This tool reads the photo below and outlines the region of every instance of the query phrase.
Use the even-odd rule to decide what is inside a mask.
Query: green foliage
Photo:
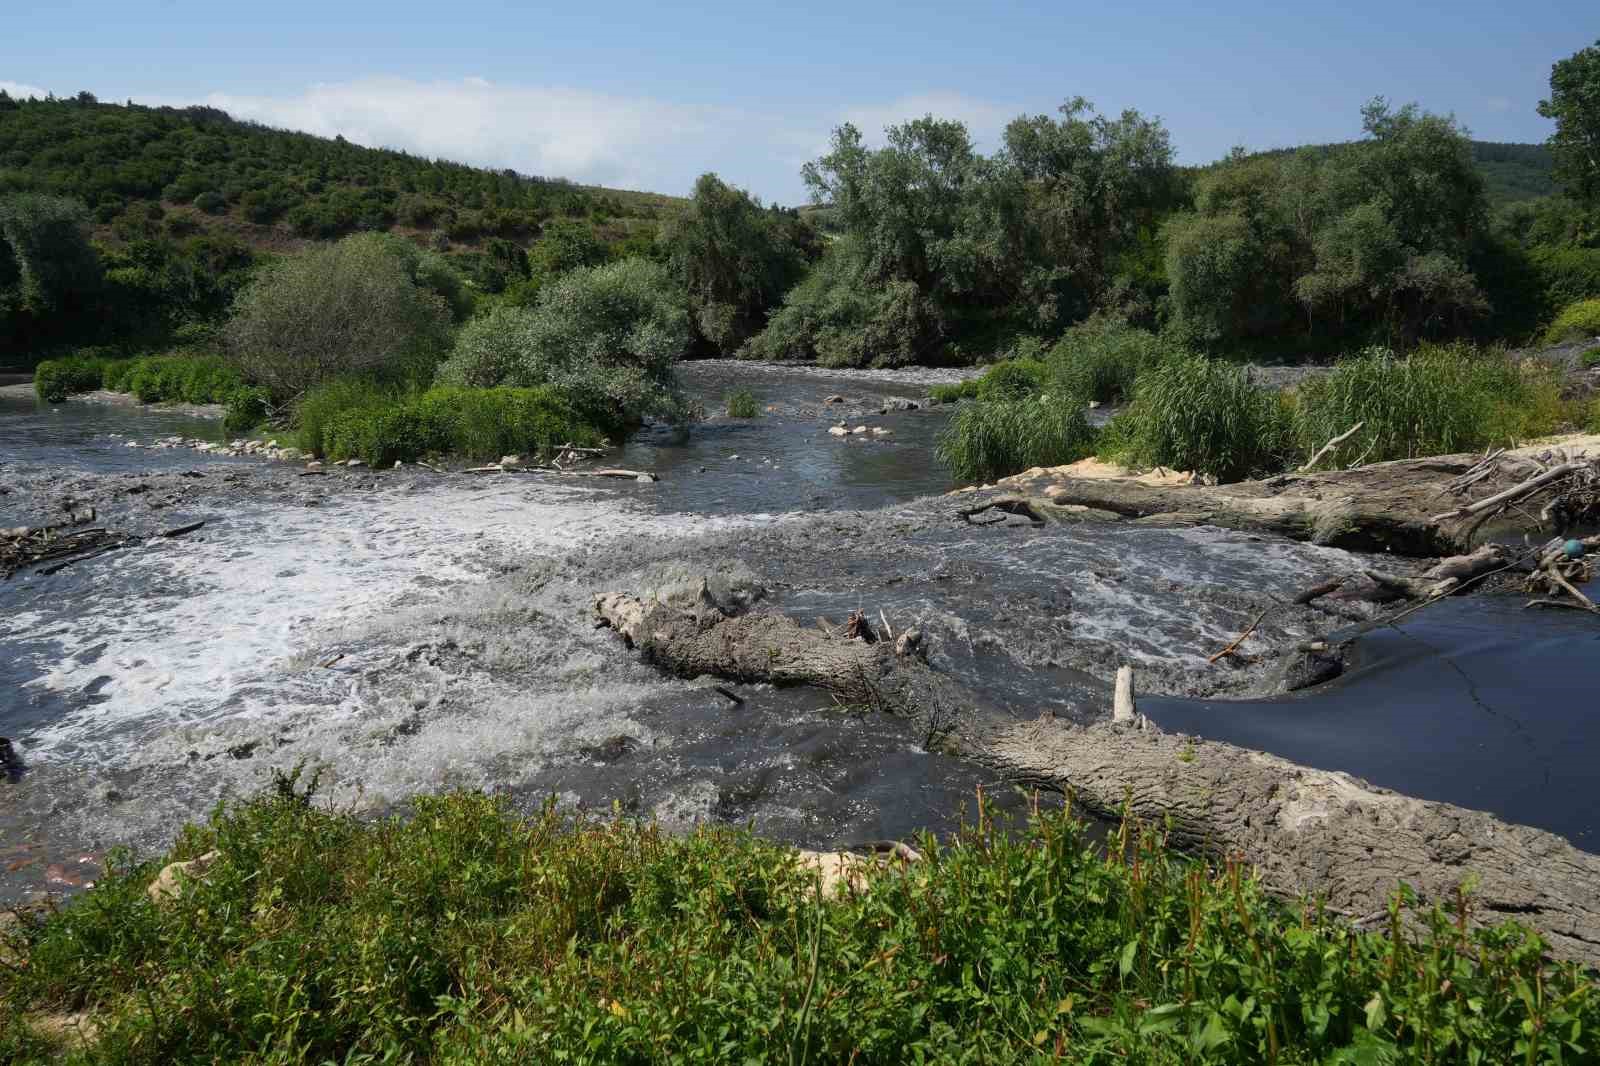
[[[699,338],[719,355],[730,356],[765,324],[767,315],[800,279],[808,262],[821,253],[818,239],[796,212],[762,207],[759,200],[722,182],[712,173],[698,178],[689,206],[668,224],[660,238],[670,271],[688,297],[691,320]]]
[[[806,279],[788,294],[782,307],[773,314],[765,330],[751,339],[739,352],[740,357],[775,360],[814,360],[831,367],[898,367],[927,361],[937,350],[948,326],[940,311],[914,281],[872,282],[867,249],[861,241],[844,237],[832,243]]]
[[[1085,399],[1081,394],[1039,393],[1015,400],[1002,394],[960,407],[938,439],[935,457],[961,482],[987,481],[1036,466],[1053,466],[1072,462],[1093,453],[1096,435],[1084,417]]]
[[[1600,297],[1575,302],[1564,308],[1557,316],[1545,333],[1544,339],[1547,344],[1558,344],[1568,341],[1600,337]]]
[[[545,456],[566,443],[588,446],[600,444],[604,432],[555,388],[483,388],[439,386],[418,394],[404,394],[358,382],[333,382],[311,392],[297,410],[297,441],[302,448],[336,461],[357,458],[372,466],[384,466],[433,454],[448,454],[479,461],[496,460],[507,454]]]
[[[1592,205],[1600,203],[1600,41],[1554,64],[1550,76],[1550,97],[1538,104],[1539,115],[1555,121],[1556,129],[1547,142],[1555,159],[1555,176],[1571,195]]]
[[[749,419],[759,417],[762,410],[761,400],[753,393],[747,390],[737,390],[727,394],[724,399],[725,408],[729,418]]]
[[[72,905],[23,928],[28,966],[0,970],[0,1044],[26,1062],[43,1050],[15,1021],[40,1008],[90,1009],[101,1034],[81,1059],[104,1063],[283,1061],[831,1063],[1113,1061],[1201,1064],[1584,1061],[1600,1012],[1595,983],[1575,967],[1544,963],[1539,938],[1514,925],[1472,930],[1470,896],[1428,911],[1398,894],[1380,931],[1359,933],[1313,904],[1285,909],[1240,865],[1198,866],[1164,848],[1157,834],[1125,829],[1112,860],[1069,815],[1044,813],[1014,834],[995,825],[986,811],[948,845],[925,839],[921,864],[867,874],[860,889],[819,900],[814,876],[786,850],[737,831],[703,829],[682,838],[625,822],[572,821],[550,809],[524,821],[501,800],[470,793],[417,797],[409,819],[366,820],[324,808],[291,776],[277,789],[184,832],[171,860],[217,850],[221,857],[177,900],[157,906],[143,892],[158,866],[118,860],[98,886]]]
[[[1594,347],[1582,353],[1579,359],[1579,365],[1585,369],[1592,369],[1600,365],[1600,347]]]
[[[440,384],[554,386],[580,406],[617,428],[651,415],[672,415],[680,410],[673,364],[685,353],[691,336],[682,298],[662,265],[632,258],[598,267],[574,269],[541,289],[533,309],[504,304],[463,326],[449,358],[438,370]]]
[[[266,390],[256,386],[239,386],[226,395],[223,425],[224,431],[231,435],[246,433],[256,428],[268,419],[270,398]]]
[[[530,269],[536,277],[542,280],[552,279],[573,270],[601,265],[608,260],[607,248],[590,225],[571,219],[558,219],[545,226],[538,241],[533,245],[528,254]]]
[[[1139,376],[1180,352],[1169,340],[1114,320],[1091,320],[1070,330],[1050,349],[1047,357],[1050,373],[1062,388],[1104,403],[1130,400]]]
[[[1116,418],[1114,438],[1123,452],[1119,457],[1137,465],[1189,470],[1230,481],[1280,469],[1291,446],[1293,424],[1278,396],[1249,384],[1244,368],[1196,356],[1175,356],[1140,375],[1128,410]]]
[[[1358,144],[1255,157],[1239,154],[1200,178],[1195,190],[1195,210],[1175,216],[1165,232],[1175,327],[1186,340],[1208,347],[1274,337],[1296,324],[1334,339],[1372,337],[1407,346],[1426,336],[1459,335],[1488,310],[1488,302],[1467,263],[1487,229],[1487,202],[1482,175],[1474,164],[1471,145],[1454,120],[1424,113],[1412,105],[1394,111],[1380,98],[1362,110],[1367,140]]]
[[[88,241],[88,218],[80,202],[60,197],[31,194],[16,194],[0,198],[0,260],[0,285],[11,285],[21,307],[38,314],[85,306],[102,279],[99,263]]]
[[[1480,449],[1493,445],[1509,445],[1554,431],[1566,415],[1559,399],[1559,373],[1533,364],[1518,366],[1496,353],[1483,353],[1461,345],[1424,346],[1402,359],[1386,349],[1370,349],[1337,364],[1330,374],[1306,382],[1298,392],[1300,446],[1309,454],[1360,422],[1363,429],[1329,456],[1328,462],[1336,465],[1360,458],[1372,462]]]
[[[258,276],[240,296],[226,332],[230,356],[247,378],[267,389],[275,402],[286,403],[319,383],[339,376],[368,375],[396,381],[428,380],[448,343],[451,308],[446,298],[413,276],[418,262],[396,242],[379,235],[357,235],[329,245],[315,247],[276,264]]]
[[[100,388],[111,360],[97,355],[79,354],[71,357],[43,361],[36,367],[34,381],[36,395],[49,403],[60,403],[73,394],[92,391]]]
[[[92,210],[107,206],[114,212],[143,201],[193,202],[202,209],[265,225],[280,219],[303,235],[332,238],[360,229],[385,229],[397,221],[420,228],[450,227],[511,237],[534,232],[542,220],[559,215],[582,216],[604,201],[620,214],[651,209],[668,198],[604,194],[562,181],[461,165],[236,121],[212,107],[169,108],[41,100],[20,102],[0,127],[0,174],[11,187],[82,198]]]

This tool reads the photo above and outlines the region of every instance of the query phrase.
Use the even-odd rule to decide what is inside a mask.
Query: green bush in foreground
[[[1575,340],[1587,339],[1600,336],[1600,297],[1578,301],[1569,305],[1559,313],[1546,332],[1544,338],[1545,343],[1553,345]]]
[[[544,455],[567,443],[593,447],[604,439],[604,429],[557,390],[550,388],[471,388],[440,385],[421,393],[407,393],[365,382],[341,380],[311,391],[297,410],[296,442],[302,449],[337,461],[354,458],[375,466],[415,460],[429,454],[451,454],[474,460],[495,460],[506,454]]]
[[[1133,464],[1194,471],[1228,481],[1281,469],[1292,446],[1293,424],[1279,396],[1251,385],[1243,368],[1197,356],[1174,358],[1139,377],[1129,409],[1115,419],[1111,439],[1116,441],[1120,458]]]
[[[983,399],[959,409],[938,439],[935,456],[961,481],[987,481],[1035,466],[1053,466],[1072,462],[1094,452],[1095,433],[1084,418],[1085,403],[1080,396],[1061,396],[1039,393],[1024,399]]]
[[[1463,915],[1393,904],[1385,930],[1357,933],[1311,904],[1289,909],[1269,899],[1245,869],[1199,867],[1168,851],[1154,834],[1127,834],[1110,859],[1068,815],[1043,813],[1016,834],[998,829],[985,815],[946,845],[923,840],[924,862],[867,877],[861,888],[822,902],[792,852],[737,831],[702,830],[681,839],[629,823],[572,822],[550,811],[526,821],[479,793],[417,798],[410,817],[373,822],[320,808],[285,778],[275,793],[219,812],[206,827],[186,829],[171,860],[217,850],[222,857],[176,901],[157,907],[144,892],[159,866],[117,860],[95,890],[15,937],[28,965],[0,968],[0,1053],[15,1061],[39,1060],[24,1017],[39,1010],[88,1010],[100,1030],[83,1061],[150,1064],[218,1062],[625,1063],[1222,1063],[1539,1062],[1587,1060],[1600,1009],[1595,985],[1574,967],[1543,964],[1539,938],[1514,925],[1472,932]]]
[[[748,390],[737,390],[727,394],[725,398],[725,406],[728,417],[733,418],[748,419],[758,417],[761,412],[761,401],[756,395]]]

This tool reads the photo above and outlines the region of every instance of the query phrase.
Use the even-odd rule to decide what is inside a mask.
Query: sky
[[[205,0],[7,0],[0,22],[0,86],[15,95],[93,91],[102,101],[212,105],[267,124],[472,163],[613,186],[682,194],[707,170],[772,202],[804,202],[799,166],[824,151],[832,128],[849,121],[877,140],[884,126],[930,113],[964,121],[982,150],[995,150],[1006,122],[1020,114],[1052,113],[1067,98],[1082,95],[1107,114],[1131,108],[1164,121],[1182,163],[1212,162],[1237,144],[1256,149],[1357,138],[1362,103],[1376,95],[1456,116],[1479,140],[1543,141],[1551,125],[1536,114],[1553,63],[1600,39],[1600,6],[1593,0],[1350,2],[1312,5],[1251,0],[1212,7],[1177,0],[872,3],[663,3],[635,0],[550,5],[472,0],[427,3],[284,0],[251,5]]]

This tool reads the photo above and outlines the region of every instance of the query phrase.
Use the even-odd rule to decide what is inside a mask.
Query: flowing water
[[[838,620],[857,606],[929,633],[935,662],[1014,714],[1103,715],[1108,676],[1125,659],[1140,665],[1147,710],[1166,724],[1238,740],[1420,794],[1497,811],[1586,841],[1587,805],[1549,803],[1574,781],[1593,734],[1581,709],[1599,674],[1588,620],[1435,611],[1363,643],[1362,665],[1343,681],[1295,699],[1219,701],[1252,692],[1252,672],[1206,661],[1288,586],[1361,562],[1343,552],[1213,530],[967,524],[956,516],[931,446],[946,416],[938,410],[896,410],[921,397],[938,373],[880,374],[708,363],[684,371],[711,416],[688,431],[649,428],[607,461],[660,474],[654,485],[525,474],[344,471],[309,479],[287,464],[142,446],[172,435],[213,436],[217,423],[179,413],[76,402],[45,409],[24,396],[0,397],[0,526],[46,522],[64,506],[94,504],[102,525],[146,535],[203,518],[205,528],[181,539],[150,538],[51,576],[20,575],[0,586],[0,734],[12,737],[28,768],[0,787],[0,898],[91,882],[107,847],[161,848],[181,823],[299,763],[323,768],[327,796],[378,812],[419,791],[459,786],[503,790],[517,803],[623,810],[678,825],[718,820],[815,847],[949,829],[979,785],[1011,793],[979,768],[934,751],[904,722],[837,706],[819,693],[741,686],[737,704],[706,683],[670,680],[637,662],[589,618],[594,593],[704,571],[765,585],[789,614]],[[1257,654],[1343,623],[1305,608],[1277,612],[1244,649]],[[763,416],[741,421],[721,415],[722,396],[743,387],[763,398]],[[835,422],[889,431],[837,437],[827,432]]]

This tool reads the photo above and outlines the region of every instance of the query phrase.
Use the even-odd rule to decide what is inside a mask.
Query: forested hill
[[[552,218],[581,218],[608,229],[613,240],[625,238],[630,222],[655,218],[672,197],[582,187],[565,180],[473,167],[243,122],[210,107],[177,108],[103,104],[87,93],[61,100],[15,100],[0,92],[0,195],[22,191],[69,196],[86,203],[97,226],[118,236],[223,228],[254,247],[280,250],[310,239],[327,239],[358,230],[395,230],[423,235],[438,245],[498,236],[524,243]]]
[[[1475,140],[1470,142],[1474,162],[1485,179],[1488,202],[1492,209],[1556,194],[1557,190],[1553,175],[1554,161],[1547,147],[1542,144],[1487,142]],[[1352,142],[1266,150],[1248,155],[1274,156],[1306,151],[1322,154],[1332,154]]]

